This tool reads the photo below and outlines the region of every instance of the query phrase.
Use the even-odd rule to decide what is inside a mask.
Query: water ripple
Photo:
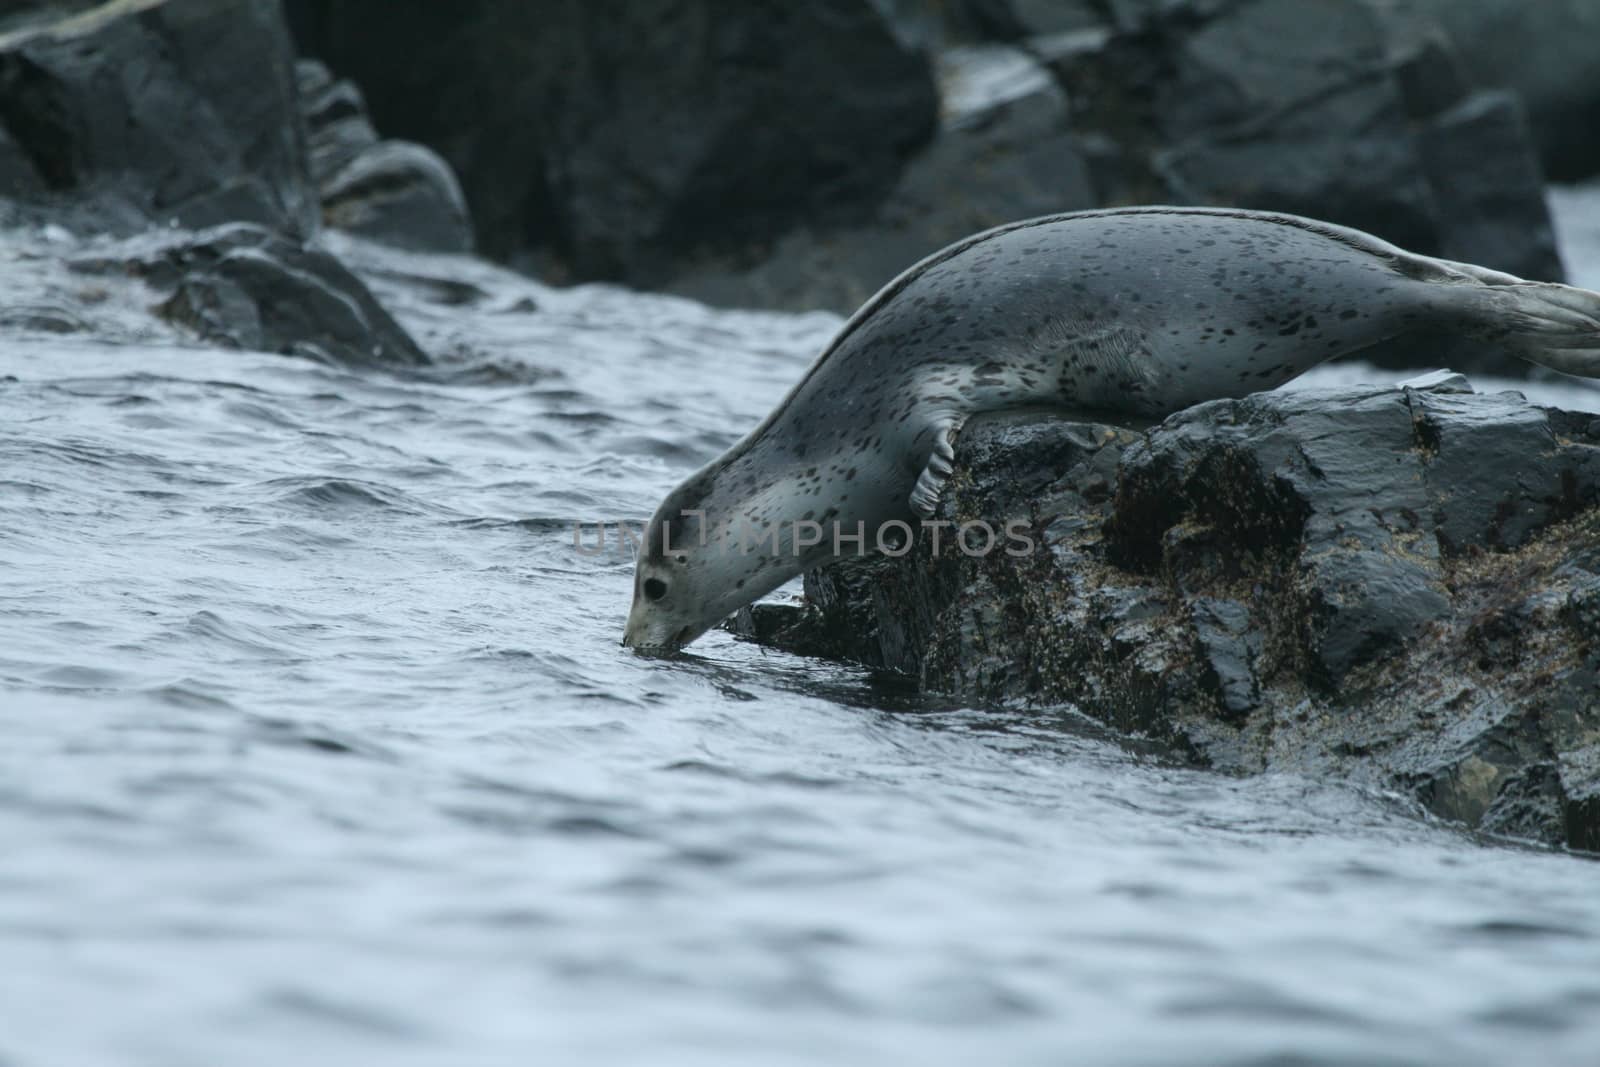
[[[472,259],[397,252],[335,236],[335,245],[443,360],[422,374],[358,374],[297,359],[197,348],[148,314],[148,293],[109,275],[79,334],[52,332],[81,282],[43,253],[0,252],[18,312],[0,348],[0,864],[0,1063],[575,1062],[838,1063],[1591,1064],[1600,1036],[1600,866],[1571,856],[1485,843],[1425,820],[1392,796],[1289,777],[1221,779],[1114,736],[1069,708],[973,708],[921,695],[906,679],[762,650],[714,632],[680,660],[644,659],[617,647],[631,587],[631,552],[573,550],[576,524],[644,522],[669,487],[759,421],[838,326],[838,318],[725,312],[606,286],[556,290]]]

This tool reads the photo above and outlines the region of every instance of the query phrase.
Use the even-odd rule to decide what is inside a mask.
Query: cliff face
[[[1159,739],[1193,760],[1232,773],[1279,771],[1343,777],[1412,795],[1433,813],[1480,830],[1600,849],[1600,485],[1600,418],[1532,406],[1517,394],[1477,395],[1457,376],[1424,387],[1263,394],[1193,407],[1145,433],[1032,414],[976,421],[961,435],[958,470],[936,519],[950,523],[936,552],[928,529],[908,556],[851,561],[806,576],[807,607],[797,616],[768,608],[747,622],[765,641],[912,673],[925,689],[979,702],[1067,703],[1124,732]],[[1021,519],[1034,548],[968,554],[950,535],[968,524],[970,548],[983,545],[977,522],[998,530]]]

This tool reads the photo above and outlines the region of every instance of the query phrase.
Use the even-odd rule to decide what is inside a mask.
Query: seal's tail
[[[1469,275],[1472,280],[1453,287],[1456,298],[1466,298],[1470,305],[1468,312],[1469,332],[1475,336],[1504,345],[1521,358],[1573,375],[1600,379],[1600,293],[1554,283],[1530,282],[1478,268]]]

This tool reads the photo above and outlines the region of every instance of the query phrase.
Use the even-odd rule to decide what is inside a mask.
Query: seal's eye
[[[687,554],[679,554],[674,557],[676,562],[679,564],[686,564],[688,559]]]
[[[658,601],[664,597],[667,591],[667,584],[658,578],[648,578],[643,585],[643,590],[646,598],[652,601]]]

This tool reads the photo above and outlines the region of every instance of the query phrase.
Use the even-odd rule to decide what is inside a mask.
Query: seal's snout
[[[625,630],[621,645],[639,653],[652,656],[669,656],[678,653],[687,643],[690,633],[689,627],[684,627],[669,638],[662,640],[653,640],[629,630]]]
[[[657,610],[643,598],[636,598],[624,630],[622,645],[640,652],[658,655],[670,655],[680,650],[698,634],[692,626],[674,626],[676,621]]]
[[[643,629],[631,617],[625,628],[621,643],[623,647],[638,649],[644,647],[644,638]]]

